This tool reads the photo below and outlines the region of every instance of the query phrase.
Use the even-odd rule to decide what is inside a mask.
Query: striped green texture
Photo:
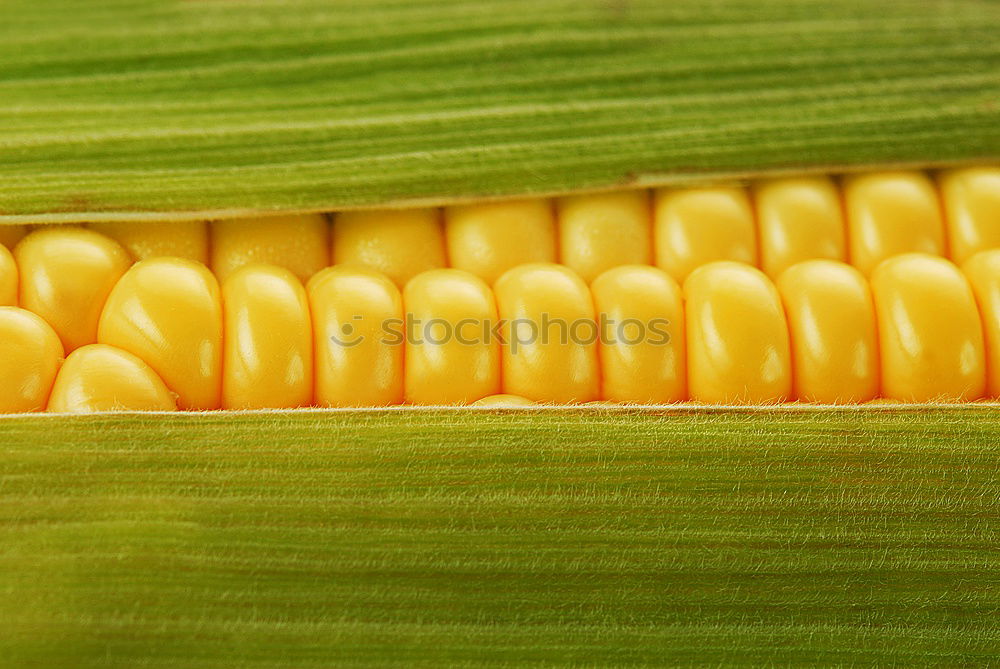
[[[0,456],[0,662],[5,667],[182,667],[608,665],[699,664],[986,665],[1000,646],[1000,487],[1000,443],[996,408],[969,406],[949,409],[777,411],[730,410],[487,412],[456,411],[312,412],[154,416],[4,417]]]
[[[10,220],[79,220],[153,212],[327,209],[384,203],[541,193],[671,182],[722,175],[895,163],[932,164],[998,158],[1000,149],[1000,4],[988,1],[752,0],[374,0],[362,2],[319,0],[87,0],[6,0],[0,19],[0,216]]]

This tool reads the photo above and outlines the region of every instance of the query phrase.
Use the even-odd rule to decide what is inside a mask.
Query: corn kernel
[[[867,276],[879,262],[895,255],[911,252],[944,255],[944,230],[939,200],[933,183],[925,174],[918,172],[890,172],[850,176],[845,179],[843,188],[846,218],[848,225],[849,255],[851,263]]]
[[[621,265],[638,264],[650,264],[652,260],[652,239],[649,194],[645,191],[624,191],[620,192],[563,197],[556,201],[558,224],[560,262],[576,272],[589,284],[602,272]]]
[[[809,260],[792,266],[779,277],[777,286],[782,297],[791,337],[794,397],[801,401],[825,403],[853,403],[869,401],[877,396],[879,387],[878,373],[879,363],[874,306],[867,281],[855,268],[839,262],[827,260]]]
[[[18,302],[18,285],[19,281],[18,270],[16,263],[12,254],[6,247],[0,246],[0,306],[16,306]]]
[[[402,288],[413,277],[422,272],[447,266],[443,226],[440,211],[432,208],[366,211],[348,211],[337,214],[332,227],[333,245],[333,263],[364,267],[383,273]]]
[[[594,401],[599,398],[599,367],[597,357],[597,326],[592,299],[586,285],[579,276],[565,267],[549,264],[528,264],[509,270],[496,282],[495,293],[505,344],[502,348],[502,387],[505,394],[519,395],[535,401],[562,403]]]
[[[510,394],[495,394],[480,399],[471,403],[471,406],[489,407],[496,408],[511,408],[532,406],[536,406],[536,403],[524,397]]]
[[[27,226],[14,224],[12,225],[0,224],[0,246],[4,246],[8,249],[13,249],[28,232]]]
[[[967,401],[981,398],[985,390],[985,358],[982,326],[971,287],[959,270],[947,260],[923,254],[905,254],[883,261],[872,273],[871,284],[876,310],[880,344],[882,397],[903,401]]]
[[[953,262],[962,264],[977,252],[1000,247],[1000,167],[976,167],[971,168],[948,170],[939,175],[938,181],[948,234],[949,249]]]
[[[987,379],[986,396],[994,398],[1000,397],[1000,248],[976,253],[963,265],[962,269],[974,292],[984,331]]]
[[[556,261],[556,228],[551,201],[542,199],[451,206],[444,209],[447,251],[452,267],[469,272],[492,284],[506,271],[518,265],[529,263],[551,263]]]
[[[615,402],[648,403],[671,403],[686,399],[686,355],[683,305],[681,291],[675,280],[658,268],[632,265],[614,268],[600,275],[592,284],[592,292],[597,312],[601,315],[601,338],[599,348],[602,383],[601,398]]]
[[[757,261],[756,235],[752,208],[745,188],[724,188],[678,189],[661,189],[656,192],[654,207],[654,240],[656,265],[681,282],[693,271],[702,265],[716,260],[728,260],[755,265]]]
[[[34,231],[22,240],[14,250],[14,256],[20,271],[19,304],[40,316],[50,324],[59,336],[67,352],[96,341],[99,318],[106,299],[115,284],[130,266],[131,260],[126,251],[114,241],[93,231],[69,226],[53,226]]]
[[[408,283],[403,294],[408,329],[404,357],[405,400],[413,404],[465,404],[500,392],[500,343],[491,339],[490,330],[498,321],[496,304],[492,291],[481,279],[461,270],[439,269],[420,274]]]
[[[219,408],[221,400],[222,356],[222,304],[218,282],[203,264],[180,258],[163,257],[140,261],[125,273],[111,292],[103,309],[98,328],[98,341],[124,350],[144,360],[178,397],[178,406],[182,409],[207,410]]]
[[[174,222],[145,222],[141,223],[119,222],[91,223],[89,228],[119,242],[136,261],[165,256],[182,258],[208,265],[209,259],[209,225],[203,221],[178,221]]]
[[[330,238],[328,221],[322,214],[261,217],[217,221],[212,225],[211,244],[211,267],[220,282],[224,282],[229,276],[241,267],[252,264],[268,264],[286,268],[305,283],[314,274],[330,264]]]
[[[248,265],[234,272],[222,285],[224,323],[222,407],[228,409],[294,408],[311,405],[313,397],[313,350],[311,318],[307,295],[300,281],[287,269],[266,265]]]
[[[62,413],[82,413],[106,411],[176,411],[175,399],[162,381],[150,367],[134,355],[111,346],[100,344],[90,344],[77,349],[67,357],[55,380],[47,411]]]
[[[690,274],[683,287],[686,304],[689,396],[695,401],[718,404],[758,404],[788,401],[792,391],[790,345],[786,320],[778,291],[768,277],[755,268],[737,262],[719,261],[704,265]]]
[[[846,261],[845,229],[840,194],[833,179],[818,176],[764,180],[754,185],[753,190],[758,225],[761,265],[764,272],[775,279],[787,268],[799,262],[812,259],[826,259]]]
[[[0,306],[0,340],[3,344],[3,354],[0,358],[0,387],[4,388],[0,395],[0,413],[26,412],[43,410],[46,406],[51,389],[64,353],[62,345],[54,330],[41,318],[26,310],[9,306]]]
[[[338,266],[326,269],[315,275],[307,287],[313,318],[315,361],[315,401],[321,406],[343,407],[392,405],[401,403],[403,398],[403,333],[404,315],[401,295],[395,284],[382,274],[365,268]]]

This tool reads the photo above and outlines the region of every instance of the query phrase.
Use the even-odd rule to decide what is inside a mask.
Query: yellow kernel
[[[248,218],[218,221],[211,225],[211,267],[220,282],[224,282],[230,275],[243,266],[254,264],[267,264],[282,267],[290,271],[304,282],[317,272],[330,264],[330,244],[329,225],[325,216],[318,214]]]
[[[324,270],[314,276],[307,287],[312,312],[315,356],[315,400],[318,405],[338,407],[379,406],[399,404],[403,399],[403,336],[404,314],[400,292],[394,283],[381,273],[358,267],[336,266]]]
[[[59,336],[67,352],[96,341],[99,318],[106,299],[115,284],[132,263],[129,255],[118,243],[94,231],[69,226],[52,226],[34,231],[22,240],[13,252],[20,272],[19,304],[40,316],[50,324]]]
[[[368,268],[385,274],[401,288],[413,277],[422,272],[447,266],[443,226],[440,211],[432,208],[416,208],[396,210],[350,211],[338,213],[333,224],[333,264],[347,264]]]
[[[6,247],[0,246],[0,306],[16,306],[18,302],[18,285],[19,281],[18,270],[16,263],[12,254]]]
[[[987,382],[986,395],[993,398],[1000,397],[1000,248],[977,253],[964,263],[962,269],[972,288],[976,299],[982,323],[984,327]]]
[[[222,285],[224,324],[222,406],[226,409],[295,408],[311,405],[313,397],[313,339],[309,304],[306,293],[300,281],[288,269],[265,265],[250,265],[237,270]]]
[[[556,262],[556,227],[551,201],[543,199],[526,200],[452,206],[444,209],[447,251],[451,266],[471,273],[492,284],[507,270],[524,263]]]
[[[577,274],[562,266],[550,264],[528,264],[509,270],[497,281],[494,289],[505,343],[502,347],[502,387],[504,393],[524,396],[534,401],[559,403],[588,402],[599,398],[599,368],[597,356],[598,331],[592,299],[586,285]]]
[[[728,260],[755,265],[757,261],[756,235],[753,212],[747,192],[742,188],[731,187],[727,188],[661,189],[656,192],[654,207],[654,240],[656,265],[681,282],[693,271],[702,265],[716,260]]]
[[[316,361],[316,403],[321,406],[342,407],[381,406],[403,402],[403,299],[394,283],[381,273],[360,267],[330,267],[314,276],[307,287],[313,315],[313,338]]]
[[[43,410],[46,406],[51,389],[64,353],[62,345],[54,330],[41,318],[26,310],[10,306],[0,306],[0,340],[3,344],[3,354],[0,358],[0,387],[4,388],[0,395],[0,413],[11,413]]]
[[[522,396],[507,394],[495,394],[480,399],[471,403],[471,406],[489,407],[496,408],[511,408],[532,406],[536,406],[536,403]]]
[[[461,270],[439,269],[420,274],[408,283],[402,296],[407,316],[407,332],[405,354],[405,400],[413,404],[465,404],[500,392],[500,347],[491,330],[498,322],[496,302],[488,285],[477,277]]]
[[[692,400],[716,404],[758,404],[788,401],[792,392],[790,346],[786,320],[778,291],[768,277],[754,267],[734,262],[720,261],[707,264],[691,273],[683,287],[686,304],[689,396]]]
[[[684,316],[682,294],[676,281],[663,271],[652,267],[632,265],[615,268],[601,274],[592,284],[592,292],[602,331],[599,352],[602,381],[602,399],[614,402],[649,403],[668,403],[686,400],[686,356]]]
[[[982,326],[971,287],[960,271],[946,259],[922,254],[905,254],[885,260],[872,272],[871,285],[876,309],[880,346],[882,396],[901,401],[972,400],[980,398],[985,390],[985,358]]]
[[[216,279],[203,264],[180,258],[163,257],[139,261],[118,282],[108,297],[99,322],[98,341],[127,351],[145,361],[178,397],[178,405],[181,409],[208,410],[220,408],[221,395],[223,331],[221,294]]]
[[[944,230],[939,200],[933,183],[923,172],[890,172],[849,176],[845,179],[843,191],[848,232],[850,262],[867,277],[881,261],[898,254],[916,252],[938,255],[944,255]]]
[[[755,184],[753,190],[759,235],[761,266],[764,272],[774,279],[793,264],[812,259],[846,260],[845,227],[840,194],[833,180],[822,176],[807,176],[796,178],[769,179]]]
[[[577,272],[588,284],[607,269],[628,264],[649,264],[652,260],[651,212],[648,191],[634,190],[609,193],[563,197],[556,201],[558,221],[560,262]]]
[[[879,388],[879,357],[874,307],[868,283],[860,272],[846,264],[828,260],[808,260],[792,266],[779,277],[777,286],[782,297],[790,332],[794,395],[800,401],[824,403],[853,403],[869,401],[877,396]]]
[[[47,411],[62,413],[82,413],[106,411],[176,411],[175,398],[154,371],[139,358],[125,351],[104,344],[92,344],[77,349],[67,357],[55,380]]]
[[[13,249],[27,233],[27,226],[23,225],[10,225],[0,224],[0,246],[4,246],[8,249]]]
[[[958,264],[962,264],[977,252],[1000,247],[1000,167],[975,167],[970,168],[947,170],[940,174],[938,180],[948,235],[948,242],[951,259]]]
[[[89,225],[90,229],[105,235],[119,242],[136,261],[159,257],[175,257],[187,259],[207,265],[209,261],[209,225],[203,221],[171,221],[167,222],[153,221],[140,223],[130,222],[113,222],[93,223]]]

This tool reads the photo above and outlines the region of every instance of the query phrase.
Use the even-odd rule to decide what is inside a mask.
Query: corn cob
[[[833,179],[816,177],[773,179],[738,187],[636,191],[451,207],[393,212],[349,212],[336,216],[332,240],[325,219],[319,215],[188,224],[175,238],[154,227],[147,236],[123,225],[45,228],[29,233],[11,252],[0,250],[0,298],[24,308],[7,317],[22,342],[39,327],[35,314],[48,323],[62,345],[23,346],[39,355],[39,364],[6,368],[6,386],[36,389],[11,398],[3,410],[51,410],[274,408],[474,403],[504,395],[547,404],[588,402],[750,404],[783,402],[856,403],[875,399],[967,401],[997,396],[998,251],[989,251],[1000,239],[1000,168],[972,168],[942,172],[935,182],[919,171],[848,176],[843,183],[843,208]],[[953,247],[951,258],[967,260],[965,274],[941,255]],[[69,355],[57,378],[50,373],[64,352]],[[214,274],[195,258],[210,258]],[[343,262],[321,271],[331,257]],[[426,253],[407,253],[417,243]]]

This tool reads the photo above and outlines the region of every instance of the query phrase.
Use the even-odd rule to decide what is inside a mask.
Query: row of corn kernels
[[[284,266],[304,281],[331,263],[357,265],[383,272],[401,287],[419,272],[447,266],[471,272],[491,284],[508,268],[531,262],[561,262],[590,282],[603,271],[624,264],[656,264],[680,282],[696,267],[715,260],[733,260],[758,266],[774,279],[791,264],[818,257],[852,263],[867,276],[879,261],[904,252],[920,252],[945,256],[960,264],[978,251],[1000,246],[1000,167],[950,169],[933,175],[920,172],[882,172],[834,178],[813,176],[756,181],[748,187],[666,188],[653,191],[634,190],[602,194],[417,209],[343,212],[334,215],[333,225],[322,215],[284,216],[214,222],[126,223],[98,223],[90,227],[119,241],[136,260],[163,255],[184,257],[208,264],[222,281],[238,267],[254,262]],[[13,243],[25,230],[0,226],[0,242]]]
[[[509,269],[491,287],[473,274],[455,269],[428,270],[411,279],[402,292],[384,274],[342,265],[318,272],[305,286],[289,269],[254,263],[232,273],[221,285],[205,265],[181,258],[154,258],[129,266],[127,255],[115,242],[90,230],[56,227],[34,232],[18,246],[21,307],[0,307],[0,411],[88,411],[118,409],[226,409],[469,403],[503,393],[552,404],[595,401],[666,403],[690,399],[705,403],[861,402],[879,397],[905,401],[966,401],[1000,395],[1000,250],[978,253],[960,269],[945,259],[925,254],[906,254],[883,261],[867,280],[857,269],[837,261],[815,260],[792,265],[775,282],[749,265],[728,261],[711,262],[693,271],[682,285],[658,267],[629,265],[607,270],[588,286],[573,270],[555,264],[530,264]]]

